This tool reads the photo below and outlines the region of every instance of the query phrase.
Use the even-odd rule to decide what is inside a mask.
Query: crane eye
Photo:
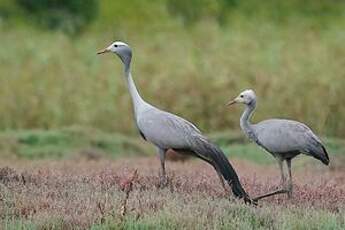
[[[241,95],[239,96],[242,98],[245,96]]]
[[[116,44],[114,44],[115,49],[117,47],[119,46]]]

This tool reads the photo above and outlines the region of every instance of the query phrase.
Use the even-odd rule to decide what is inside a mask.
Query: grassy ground
[[[151,229],[155,228],[174,229],[345,229],[344,196],[345,109],[343,105],[345,94],[344,66],[345,60],[344,38],[345,4],[341,1],[308,1],[210,0],[194,1],[172,0],[101,0],[99,18],[80,34],[71,37],[60,31],[42,30],[23,12],[14,7],[16,1],[4,0],[0,2],[0,158],[0,223],[4,229],[67,229],[76,227],[98,229]],[[240,106],[230,109],[223,105],[245,88],[254,88],[259,98],[258,108],[253,120],[257,121],[271,117],[293,118],[304,122],[319,134],[338,138],[323,138],[332,160],[329,169],[309,157],[300,157],[294,161],[295,195],[294,200],[287,200],[283,197],[268,199],[255,208],[232,199],[222,190],[212,169],[196,160],[168,164],[171,181],[167,188],[158,188],[158,162],[153,157],[155,149],[138,138],[133,122],[132,109],[122,74],[122,66],[115,56],[96,56],[95,52],[113,40],[124,40],[133,47],[133,75],[142,95],[153,104],[191,120],[207,133],[217,130],[239,129]],[[276,187],[279,178],[274,159],[267,153],[246,141],[241,133],[223,131],[211,134],[211,139],[221,146],[236,168],[245,187],[251,195],[261,194]],[[228,13],[223,10],[227,2],[231,5]],[[136,169],[138,178],[130,179]]]
[[[87,129],[79,127],[72,127],[47,131],[39,130],[13,131],[3,132],[0,136],[0,151],[3,159],[0,163],[0,224],[7,229],[68,229],[72,228],[111,229],[150,229],[154,228],[177,229],[293,229],[341,229],[345,227],[345,197],[343,155],[345,148],[344,141],[336,139],[325,139],[330,153],[331,164],[328,168],[315,160],[304,156],[294,160],[293,168],[294,176],[294,198],[289,200],[284,196],[268,199],[261,202],[258,207],[252,207],[230,198],[220,185],[212,167],[198,160],[167,163],[170,181],[168,187],[160,188],[158,184],[158,159],[154,158],[155,150],[136,138],[131,138],[117,134],[105,133],[95,129]],[[253,145],[245,141],[241,133],[225,132],[210,135],[225,151],[239,174],[244,187],[250,195],[255,196],[277,188],[280,179],[277,166],[271,156]],[[137,177],[132,178],[137,169]]]
[[[93,128],[88,128],[77,126],[49,130],[38,130],[6,131],[0,133],[0,150],[2,158],[17,159],[68,159],[78,158],[91,159],[95,158],[100,159],[106,157],[112,158],[136,156],[153,156],[157,151],[149,144],[140,138],[139,135],[133,137],[115,133],[109,133]],[[260,164],[269,164],[275,162],[274,158],[269,154],[246,139],[242,132],[225,131],[210,134],[209,137],[224,150],[228,157],[248,160]],[[334,138],[324,138],[325,144],[331,156],[342,156],[345,151],[345,140]],[[300,163],[304,163],[303,158]]]
[[[29,163],[25,160],[1,162],[0,177],[1,201],[0,212],[2,227],[9,229],[69,229],[73,228],[114,229],[228,229],[343,229],[345,225],[345,205],[344,169],[330,170],[323,166],[309,167],[295,170],[294,191],[294,198],[289,200],[284,196],[273,198],[260,202],[258,207],[249,206],[228,196],[220,185],[217,177],[211,167],[199,161],[177,162],[168,162],[170,182],[167,188],[158,188],[158,160],[150,158],[125,159],[92,161],[78,160],[70,161],[38,161]],[[270,166],[260,166],[244,161],[232,161],[240,174],[243,185],[250,194],[254,196],[275,188],[279,181],[278,170]],[[137,170],[137,176],[133,177],[135,170]]]
[[[133,138],[119,134],[106,133],[96,129],[88,128],[83,128],[75,126],[75,127],[64,128],[52,130],[32,130],[12,131],[2,132],[0,135],[0,148],[3,156],[8,158],[39,159],[70,159],[76,157],[95,158],[127,156],[138,155],[138,153],[145,156],[152,150],[149,145],[142,145],[142,141],[138,138]]]

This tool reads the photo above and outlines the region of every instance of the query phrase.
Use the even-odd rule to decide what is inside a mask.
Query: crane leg
[[[282,159],[279,158],[278,161],[279,166],[281,174],[281,187],[285,187],[285,182],[286,180],[283,168],[283,163]]]
[[[284,193],[289,193],[289,192],[288,188],[287,190],[285,184],[286,180],[283,167],[283,160],[281,158],[277,158],[277,159],[279,166],[281,174],[281,186],[282,188],[269,193],[267,193],[263,195],[253,198],[253,201],[257,201],[256,202],[261,199],[268,197],[273,196]]]
[[[161,166],[160,173],[160,187],[165,187],[167,185],[168,181],[168,180],[165,169],[165,162],[166,150],[162,149],[159,148],[158,150],[160,161]]]
[[[291,159],[287,159],[286,161],[287,161],[288,172],[288,176],[289,176],[287,189],[288,191],[288,198],[291,199],[292,197],[292,180],[291,165]]]

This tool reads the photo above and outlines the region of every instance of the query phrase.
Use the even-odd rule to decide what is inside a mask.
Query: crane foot
[[[250,198],[251,197],[246,196],[245,198],[244,196],[244,200],[245,204],[254,205],[252,206],[257,206],[258,205],[258,201]]]
[[[160,180],[159,187],[162,188],[166,187],[167,186],[169,181],[167,176],[162,176],[164,175],[160,176]]]

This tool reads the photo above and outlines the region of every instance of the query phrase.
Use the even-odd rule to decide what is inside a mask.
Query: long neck
[[[134,109],[135,116],[137,116],[139,110],[142,106],[146,104],[147,103],[143,100],[138,91],[133,80],[130,69],[130,64],[125,64],[125,75],[129,92],[131,97]]]
[[[248,105],[246,105],[246,107],[240,119],[240,125],[242,129],[251,140],[255,139],[255,135],[252,124],[251,124],[250,120],[254,111],[256,107],[256,102],[254,101]]]

